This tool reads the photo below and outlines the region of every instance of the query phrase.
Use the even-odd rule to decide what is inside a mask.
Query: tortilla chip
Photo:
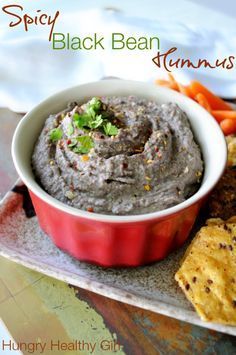
[[[229,135],[231,136],[227,136],[226,139],[228,147],[228,166],[236,166],[236,136],[234,135]]]
[[[174,277],[185,294],[188,300],[192,303],[202,320],[206,321],[215,322],[231,325],[236,325],[236,216],[233,220],[225,222],[219,219],[212,219],[208,221],[208,225],[204,227],[199,231],[187,250],[180,268]]]

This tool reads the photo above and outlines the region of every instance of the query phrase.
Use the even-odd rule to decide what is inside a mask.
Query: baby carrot
[[[168,73],[169,82],[170,82],[173,89],[179,91],[178,83],[177,82],[172,74]]]
[[[190,97],[190,92],[187,86],[181,85],[183,84],[178,83],[178,86],[179,92],[187,96],[188,97]]]
[[[160,85],[168,88],[173,89],[172,85],[169,81],[160,79],[158,79],[154,82],[158,85]]]
[[[208,111],[211,112],[211,108],[209,103],[207,99],[204,94],[198,93],[200,94],[197,94],[195,98],[198,103],[204,108]]]
[[[220,124],[221,128],[225,135],[228,135],[236,133],[236,120],[229,118],[227,118],[220,122]]]
[[[155,80],[155,82],[156,84],[165,86],[166,85],[170,85],[170,82],[168,80],[159,79]]]
[[[234,119],[235,121],[236,117],[236,111],[220,110],[212,110],[212,114],[219,123],[225,119],[227,118]]]
[[[214,94],[198,81],[192,81],[190,85],[190,89],[194,97],[198,94],[200,93],[204,95],[208,101],[210,105],[213,110],[232,110],[232,107],[227,103],[219,97]]]

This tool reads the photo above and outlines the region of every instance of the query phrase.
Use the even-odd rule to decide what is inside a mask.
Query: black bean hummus
[[[80,106],[75,103],[70,104],[65,111],[49,117],[46,122],[35,146],[32,158],[32,165],[36,178],[44,189],[52,196],[68,205],[91,212],[119,215],[148,213],[162,210],[180,203],[192,195],[199,189],[203,172],[203,163],[199,146],[195,142],[187,116],[176,104],[170,103],[160,105],[152,101],[131,96],[129,97],[111,97],[93,98],[88,102]]]

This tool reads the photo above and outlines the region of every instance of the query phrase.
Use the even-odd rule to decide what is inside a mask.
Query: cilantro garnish
[[[109,117],[108,112],[103,112],[102,107],[102,102],[98,97],[94,97],[86,104],[84,113],[75,113],[73,116],[73,120],[74,126],[79,129],[86,130],[90,130],[99,129],[104,133],[109,136],[113,136],[118,134],[118,128],[109,121]],[[92,138],[87,135],[83,135],[85,136],[80,136],[72,140],[72,142],[68,145],[74,152],[84,154],[88,153],[94,145]],[[70,132],[70,136],[74,131],[73,126],[71,123]]]
[[[85,154],[89,152],[94,146],[94,145],[93,141],[91,137],[87,135],[83,135],[85,136],[80,136],[76,138],[77,142],[75,143],[77,144],[73,146],[72,149],[75,153]]]
[[[106,135],[111,136],[117,135],[118,131],[118,128],[110,122],[109,122],[104,125],[103,126],[104,131]]]
[[[74,132],[74,128],[72,124],[70,123],[69,123],[67,131],[68,136],[71,136]]]
[[[89,127],[89,123],[90,119],[89,115],[86,113],[81,114],[75,113],[73,117],[74,123],[75,121],[75,126],[80,129],[82,129],[86,127]]]
[[[59,128],[55,128],[51,130],[49,134],[49,136],[52,142],[56,142],[62,138],[63,134],[62,130]]]
[[[93,107],[95,111],[98,111],[101,107],[102,103],[100,99],[96,97],[94,97],[89,101],[88,105],[89,107]]]
[[[84,129],[95,129],[99,128],[103,130],[103,132],[107,135],[116,135],[118,132],[118,128],[110,123],[107,119],[107,115],[105,113],[101,113],[101,110],[102,104],[101,100],[95,97],[88,102],[88,103],[86,107],[85,112],[81,114],[77,113],[74,114],[73,119],[77,128]]]
[[[104,121],[101,114],[99,115],[97,115],[94,119],[94,120],[89,123],[89,127],[92,129],[96,129],[102,125]]]

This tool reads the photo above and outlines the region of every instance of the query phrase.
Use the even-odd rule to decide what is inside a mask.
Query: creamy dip
[[[70,206],[92,212],[120,215],[131,214],[139,214],[159,211],[183,202],[199,189],[203,172],[203,163],[199,146],[195,141],[187,116],[176,104],[170,103],[161,105],[145,99],[130,96],[128,97],[104,97],[93,100],[80,106],[75,103],[71,104],[68,109],[56,115],[52,115],[47,119],[35,146],[32,158],[32,165],[36,178],[44,189],[52,196]]]

